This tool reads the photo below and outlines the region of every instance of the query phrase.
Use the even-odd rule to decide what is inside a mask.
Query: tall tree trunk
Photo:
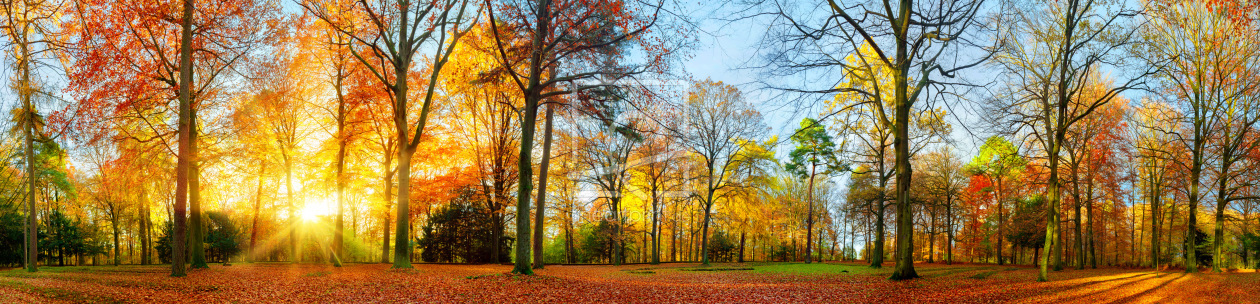
[[[188,191],[190,212],[189,219],[189,239],[191,260],[190,267],[194,269],[202,269],[209,268],[206,262],[204,246],[205,232],[204,216],[201,209],[199,145],[198,141],[199,133],[195,98],[194,97],[190,120],[190,162],[188,168],[189,187]]]
[[[711,211],[713,204],[714,191],[712,186],[712,182],[710,181],[709,191],[705,200],[701,237],[701,261],[703,266],[710,266],[708,244],[708,235]],[[713,170],[709,170],[709,172],[713,172]],[[712,176],[709,180],[713,180]]]
[[[996,188],[995,199],[997,207],[998,222],[997,229],[998,230],[996,251],[998,258],[998,265],[1004,265],[1003,256],[1003,243],[1005,220],[1005,216],[1002,199],[1002,180],[1003,178],[1000,174],[996,179]]]
[[[656,190],[653,190],[651,201],[652,206],[651,229],[652,245],[651,264],[655,265],[660,263],[660,225],[658,217],[660,213],[659,196]]]
[[[1151,266],[1157,270],[1160,266],[1159,256],[1160,242],[1160,229],[1162,225],[1159,215],[1162,195],[1160,192],[1160,187],[1159,182],[1152,178],[1150,185],[1151,188],[1150,205],[1151,220],[1150,257]]]
[[[33,146],[34,140],[35,109],[32,101],[32,97],[34,89],[30,79],[32,67],[30,63],[32,55],[29,49],[29,43],[26,30],[27,26],[22,28],[19,39],[18,46],[21,58],[18,59],[19,69],[19,97],[23,105],[23,113],[26,117],[19,118],[24,122],[23,128],[24,142],[24,159],[26,163],[27,201],[26,238],[25,267],[28,272],[38,272],[38,222],[36,216],[36,193],[38,189]]]
[[[336,267],[340,267],[341,263],[340,258],[345,255],[344,246],[343,233],[344,225],[344,194],[345,182],[344,173],[346,150],[348,139],[345,132],[346,116],[346,104],[343,96],[341,84],[343,76],[339,72],[335,79],[335,91],[338,102],[337,123],[337,133],[338,151],[336,157],[336,174],[335,179],[337,202],[337,213],[335,221],[333,240],[332,260]]]
[[[1222,244],[1225,238],[1224,232],[1225,218],[1225,211],[1228,204],[1228,194],[1227,185],[1229,176],[1228,172],[1231,165],[1232,154],[1230,150],[1225,150],[1221,156],[1221,176],[1217,179],[1218,190],[1215,217],[1213,250],[1214,250],[1212,270],[1217,273],[1222,272],[1221,267],[1223,260]]]
[[[612,265],[621,265],[625,260],[624,249],[625,245],[622,236],[622,216],[620,207],[621,197],[618,195],[613,195],[610,199],[611,203],[613,223],[613,232],[611,245],[613,246],[612,251]],[[619,190],[614,193],[620,193]]]
[[[1062,269],[1061,261],[1062,251],[1059,229],[1060,185],[1058,173],[1060,161],[1058,155],[1061,136],[1057,133],[1050,144],[1051,148],[1048,152],[1049,158],[1049,176],[1046,193],[1048,203],[1047,212],[1046,240],[1043,244],[1044,251],[1041,255],[1039,275],[1037,281],[1042,282],[1048,281],[1048,273],[1051,267],[1056,271]]]
[[[952,195],[948,194],[946,196],[947,203],[946,207],[947,235],[946,245],[947,249],[947,257],[946,261],[947,265],[952,265],[954,260],[954,256],[952,252],[954,240],[952,208]]]
[[[298,263],[301,256],[298,249],[298,241],[297,228],[298,222],[295,215],[296,207],[294,203],[294,194],[292,186],[292,160],[287,149],[282,147],[281,150],[285,169],[286,197],[288,213],[287,216],[289,224],[288,230],[289,234],[288,243],[288,248],[289,258],[291,263]]]
[[[930,263],[934,263],[934,258],[936,253],[935,248],[936,250],[935,243],[937,234],[936,233],[936,221],[937,221],[935,209],[930,209],[930,220],[928,236],[929,244],[928,248],[929,252],[927,262]]]
[[[875,208],[876,212],[875,217],[874,230],[875,238],[874,243],[870,245],[872,250],[868,250],[868,256],[871,268],[881,268],[884,260],[885,234],[886,228],[885,219],[886,209],[883,198],[885,195],[880,195],[881,198],[874,203],[878,204]],[[881,194],[884,193],[881,189]]]
[[[1217,184],[1216,222],[1215,233],[1212,237],[1216,239],[1212,243],[1212,272],[1221,272],[1221,264],[1225,264],[1221,250],[1221,244],[1225,239],[1225,207],[1229,205],[1226,200],[1227,196],[1225,186],[1226,178],[1221,177],[1221,182]]]
[[[539,171],[539,181],[537,193],[537,205],[535,213],[535,227],[533,239],[533,269],[544,269],[543,250],[543,244],[545,228],[545,206],[549,163],[552,138],[554,107],[556,105],[548,104],[545,117],[543,140],[543,149]]]
[[[909,70],[911,66],[909,50],[908,30],[911,17],[912,5],[911,0],[900,0],[899,16],[894,23],[898,23],[894,32],[896,39],[896,69],[894,80],[894,144],[896,179],[897,244],[894,271],[889,279],[895,280],[905,280],[919,277],[913,266],[913,215],[910,194],[912,178],[912,167],[910,161],[910,145],[908,132],[910,111],[914,101],[909,94]],[[927,79],[919,79],[921,83]]]
[[[143,265],[151,264],[151,254],[150,250],[151,246],[151,222],[148,201],[147,190],[142,182],[142,187],[140,190],[140,195],[141,195],[139,212],[140,212],[138,216],[140,224],[141,257],[140,262]]]
[[[1203,169],[1205,151],[1204,146],[1207,139],[1204,135],[1207,130],[1203,130],[1202,121],[1205,119],[1199,114],[1194,125],[1195,135],[1192,151],[1192,160],[1190,170],[1190,180],[1188,215],[1187,227],[1185,237],[1185,273],[1192,273],[1198,271],[1195,234],[1197,223],[1197,217],[1199,202],[1201,200],[1199,187]]]
[[[670,262],[678,262],[678,232],[679,234],[677,223],[677,212],[675,212],[674,219],[671,226],[671,231],[670,235],[671,239],[671,245]]]
[[[817,164],[813,164],[811,167],[808,186],[808,210],[806,224],[807,222],[807,233],[805,253],[805,263],[811,263],[812,261],[811,255],[814,218],[814,176],[816,173]]]
[[[258,234],[258,226],[259,220],[258,216],[261,210],[261,197],[263,176],[265,172],[265,166],[264,161],[260,160],[259,163],[259,172],[257,180],[257,184],[252,217],[251,224],[249,249],[248,250],[246,256],[248,262],[253,262],[253,258],[256,253],[256,242]]]
[[[521,128],[522,128],[520,152],[518,156],[518,171],[519,179],[517,201],[517,234],[516,259],[512,273],[529,275],[533,274],[529,261],[531,232],[529,220],[530,198],[533,188],[532,152],[537,114],[543,88],[541,84],[543,69],[545,35],[551,33],[550,24],[551,0],[541,0],[538,4],[535,18],[536,22],[531,39],[531,52],[529,60],[529,77],[523,93],[525,102]]]
[[[194,11],[194,0],[184,0],[181,23],[179,100],[179,148],[177,160],[174,220],[174,233],[172,253],[172,277],[180,277],[185,276],[186,214],[189,186],[188,175],[193,156],[190,145],[193,139],[193,129],[191,97],[191,89],[193,77],[192,62],[192,20]]]
[[[119,227],[117,209],[114,204],[117,203],[111,203],[109,207],[110,211],[110,219],[112,231],[114,252],[113,263],[115,266],[119,266],[121,262],[120,252]]]
[[[413,154],[405,138],[399,138],[398,163],[396,170],[397,177],[396,210],[394,250],[394,259],[392,269],[405,269],[412,268],[410,259],[411,255],[409,240],[409,225],[410,221],[409,208],[410,168],[411,160]],[[398,130],[404,135],[409,130]],[[400,95],[399,99],[406,98]]]
[[[1095,249],[1095,238],[1094,227],[1096,223],[1095,220],[1093,201],[1093,196],[1094,182],[1093,178],[1094,170],[1090,169],[1088,178],[1087,179],[1088,185],[1086,198],[1084,202],[1086,209],[1086,216],[1088,220],[1085,234],[1087,239],[1088,255],[1088,262],[1091,269],[1097,269],[1097,257]]]
[[[1080,160],[1073,156],[1073,163],[1070,164],[1072,177],[1072,187],[1074,214],[1073,222],[1074,226],[1074,246],[1072,247],[1075,254],[1075,267],[1079,270],[1084,269],[1085,265],[1085,253],[1082,232],[1082,200],[1080,187],[1079,172]],[[1069,151],[1069,155],[1072,155],[1072,151]]]

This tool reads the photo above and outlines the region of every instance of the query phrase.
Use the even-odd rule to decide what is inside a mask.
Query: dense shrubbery
[[[216,262],[226,262],[242,250],[241,239],[243,235],[238,228],[226,214],[218,212],[206,212],[207,233],[205,233],[206,252],[207,261]],[[160,237],[154,242],[161,263],[171,263],[173,224],[170,220],[162,225]]]
[[[21,265],[23,262],[23,245],[22,243],[25,239],[23,230],[24,226],[24,218],[19,212],[17,206],[11,203],[0,204],[0,266],[12,267]]]
[[[208,231],[205,235],[206,249],[206,256],[208,261],[227,262],[229,258],[239,253],[241,249],[240,240],[242,235],[239,229],[227,215],[221,212],[207,212],[206,215],[209,224]]]
[[[496,233],[500,236],[499,257],[501,262],[510,261],[510,248],[514,239],[500,231],[494,231],[494,217],[484,203],[484,197],[479,195],[472,188],[463,188],[455,199],[448,204],[436,210],[422,228],[421,236],[416,243],[421,252],[420,257],[424,262],[443,262],[488,263],[494,262],[494,238]]]
[[[43,226],[39,233],[38,249],[41,258],[56,262],[57,265],[65,265],[66,259],[85,255],[104,254],[106,249],[88,233],[81,228],[82,222],[78,220],[72,221],[61,212],[54,209],[43,221]]]

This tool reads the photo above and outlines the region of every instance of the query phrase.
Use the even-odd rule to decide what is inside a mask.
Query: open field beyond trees
[[[169,279],[169,266],[47,267],[34,274],[17,269],[0,272],[0,303],[117,302],[299,302],[367,302],[536,303],[583,302],[620,303],[737,303],[758,302],[803,303],[1015,302],[1028,303],[1255,303],[1260,300],[1260,275],[1249,269],[1243,272],[1190,274],[1139,269],[1116,269],[1068,270],[1058,273],[1054,282],[1035,282],[1036,268],[969,264],[920,264],[922,279],[903,281],[887,281],[891,266],[879,270],[856,264],[819,263],[813,264],[776,263],[719,264],[707,269],[748,269],[752,270],[697,271],[697,264],[675,263],[656,265],[592,266],[548,266],[532,277],[509,275],[509,265],[466,265],[418,264],[414,270],[389,270],[388,264],[349,264],[342,268],[316,264],[256,263],[229,266],[213,265],[208,269],[191,271],[186,278]]]

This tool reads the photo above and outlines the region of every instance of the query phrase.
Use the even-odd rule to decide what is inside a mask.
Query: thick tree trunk
[[[21,89],[19,93],[24,107],[24,114],[28,117],[21,118],[24,122],[24,140],[27,190],[26,197],[28,205],[26,227],[26,257],[25,265],[27,272],[36,272],[38,268],[38,223],[36,215],[36,192],[38,188],[33,148],[34,142],[34,113],[35,109],[32,102],[33,89],[30,78],[31,68],[30,64],[31,56],[25,30],[24,29],[20,38],[24,41],[18,44],[21,54],[19,61],[21,67],[19,84]]]
[[[119,266],[121,262],[120,252],[119,227],[117,209],[111,205],[110,208],[111,219],[110,219],[112,231],[114,252],[113,263],[115,266]]]
[[[1060,246],[1059,229],[1059,220],[1060,186],[1058,173],[1059,167],[1059,157],[1058,157],[1060,137],[1057,132],[1055,136],[1050,144],[1051,148],[1048,152],[1049,158],[1049,176],[1046,194],[1048,202],[1046,216],[1047,225],[1046,230],[1046,240],[1043,246],[1044,251],[1041,255],[1039,275],[1037,281],[1042,282],[1048,281],[1048,274],[1053,265],[1054,270],[1058,271],[1062,269],[1061,261],[1062,251]]]
[[[192,21],[194,10],[194,0],[184,0],[181,24],[179,100],[179,148],[177,160],[174,220],[174,232],[172,254],[172,277],[185,277],[186,214],[188,187],[188,175],[193,156],[190,145],[193,138],[193,128],[191,100],[191,89],[193,77],[192,62]]]
[[[660,213],[659,206],[659,197],[654,190],[653,192],[652,199],[652,214],[651,231],[652,243],[651,264],[660,264],[660,225],[658,217]]]
[[[537,119],[538,93],[529,93],[526,99],[525,111],[522,121],[522,129],[521,146],[518,161],[518,182],[517,213],[516,217],[517,223],[515,257],[513,273],[529,275],[533,274],[530,259],[531,232],[530,225],[530,196],[532,192],[532,179],[533,175],[532,160],[532,147],[534,143],[534,131]]]
[[[744,263],[745,243],[745,238],[746,234],[745,232],[741,232],[740,237],[739,249],[738,262],[740,263]]]
[[[1074,227],[1074,244],[1073,248],[1075,255],[1075,268],[1080,270],[1085,268],[1086,251],[1084,246],[1082,230],[1082,201],[1079,184],[1080,184],[1078,177],[1079,160],[1074,159],[1075,164],[1071,164],[1072,180],[1073,185],[1074,215],[1073,221]]]
[[[998,230],[996,251],[998,258],[998,265],[1004,265],[1003,256],[1003,243],[1005,220],[1005,216],[1002,199],[1002,180],[1003,178],[1000,174],[996,179],[996,186],[995,201],[997,206],[998,220],[997,230]]]
[[[701,239],[701,261],[703,266],[710,266],[709,252],[708,247],[708,234],[711,217],[711,211],[713,203],[714,190],[710,190],[709,189],[705,202],[702,226]],[[714,187],[710,186],[709,188],[711,189]],[[714,172],[711,169],[710,172]]]
[[[150,237],[151,231],[151,221],[149,211],[147,195],[147,190],[142,186],[140,193],[141,197],[138,217],[140,226],[140,239],[141,245],[140,256],[140,263],[143,265],[151,264],[151,254],[150,250],[151,246],[151,241]]]
[[[288,244],[288,250],[289,258],[291,263],[298,263],[301,256],[298,249],[298,243],[297,226],[299,223],[295,215],[296,209],[294,202],[294,194],[292,186],[292,163],[291,156],[285,148],[282,148],[282,159],[284,163],[285,170],[286,196],[289,227],[287,229],[289,233]]]
[[[409,233],[410,216],[409,209],[410,168],[413,152],[408,146],[406,138],[400,138],[399,142],[397,173],[396,214],[394,254],[393,269],[411,269],[411,255]],[[409,130],[398,130],[404,134]],[[399,95],[400,99],[405,98]]]
[[[517,234],[516,259],[512,273],[529,275],[533,274],[529,260],[531,235],[529,215],[530,205],[530,195],[533,188],[532,152],[537,114],[543,88],[541,84],[543,69],[545,35],[551,32],[550,26],[551,0],[541,0],[538,4],[535,18],[536,24],[531,36],[531,52],[529,60],[529,77],[523,93],[525,102],[521,128],[522,128],[520,152],[518,156],[518,171],[519,179],[517,201]]]
[[[543,250],[543,244],[545,228],[545,206],[548,174],[553,125],[554,105],[549,104],[545,114],[543,146],[543,151],[541,161],[539,168],[539,184],[537,192],[537,205],[535,213],[535,229],[533,239],[533,269],[544,269]]]
[[[1093,211],[1093,169],[1090,169],[1089,178],[1087,178],[1087,182],[1089,183],[1086,198],[1084,202],[1086,210],[1086,216],[1088,219],[1085,234],[1088,248],[1087,257],[1090,268],[1095,270],[1097,267],[1097,256],[1095,250],[1095,235],[1093,229],[1096,223]]]
[[[335,80],[335,90],[338,102],[337,123],[337,133],[338,151],[336,157],[336,174],[335,179],[337,202],[337,211],[334,230],[333,240],[332,259],[335,266],[340,267],[341,263],[340,259],[345,254],[344,247],[343,233],[344,225],[344,192],[345,184],[344,173],[346,149],[348,139],[345,133],[346,115],[346,104],[342,92],[341,84],[342,80],[342,76],[339,72]]]
[[[1204,135],[1207,130],[1203,130],[1202,121],[1206,118],[1200,117],[1196,117],[1194,125],[1195,136],[1192,151],[1192,158],[1190,170],[1189,189],[1189,199],[1187,227],[1185,237],[1185,272],[1188,273],[1198,272],[1195,232],[1197,223],[1197,217],[1199,202],[1201,200],[1199,187],[1203,169],[1205,151],[1204,147],[1207,139]]]
[[[625,246],[622,237],[622,220],[620,206],[621,198],[617,195],[613,195],[610,199],[611,203],[613,224],[613,230],[612,239],[610,243],[612,246],[612,259],[611,263],[614,265],[620,265],[625,262],[624,248]],[[620,193],[620,190],[613,192],[616,193]]]
[[[386,156],[386,160],[382,163],[384,175],[384,190],[382,194],[384,200],[382,203],[386,205],[381,215],[382,225],[382,232],[381,254],[380,263],[390,263],[390,233],[391,221],[389,215],[389,205],[393,198],[393,177],[390,172],[389,164],[391,163],[390,158]]]
[[[869,258],[871,268],[881,268],[884,260],[885,234],[886,229],[885,218],[886,211],[883,198],[874,203],[876,203],[875,209],[877,212],[875,216],[874,230],[875,238],[874,242],[871,246],[871,250],[868,250],[868,260]],[[884,197],[884,194],[879,197]]]
[[[251,223],[249,247],[246,256],[248,262],[252,262],[255,254],[259,220],[258,216],[261,210],[261,204],[262,182],[265,171],[265,166],[264,161],[260,160],[259,163],[259,171],[255,196],[254,205]]]
[[[1225,218],[1225,211],[1228,204],[1228,197],[1227,186],[1228,178],[1224,172],[1229,172],[1229,159],[1232,156],[1226,153],[1222,156],[1221,172],[1223,176],[1218,178],[1218,186],[1217,203],[1215,213],[1213,252],[1214,250],[1213,259],[1212,271],[1218,273],[1222,272],[1221,266],[1223,262],[1222,244],[1225,238],[1224,232]]]
[[[927,263],[934,263],[934,259],[936,252],[935,242],[936,240],[936,214],[934,208],[930,213],[930,220],[928,236],[929,243],[928,250],[929,249]]]

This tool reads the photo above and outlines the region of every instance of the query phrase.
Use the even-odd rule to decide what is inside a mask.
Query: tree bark
[[[189,218],[189,240],[191,260],[190,267],[194,269],[203,269],[208,268],[205,257],[204,243],[205,237],[205,225],[203,221],[204,216],[201,209],[200,178],[200,167],[197,120],[197,112],[194,98],[190,118],[190,160],[188,168],[189,187],[188,191],[190,211]]]
[[[805,255],[805,263],[808,264],[812,262],[811,252],[812,250],[812,245],[814,209],[814,176],[815,178],[817,164],[812,164],[809,178],[808,189],[808,198],[807,229],[807,233]]]
[[[383,164],[384,179],[383,204],[385,204],[384,212],[382,214],[382,243],[380,263],[390,263],[389,257],[390,249],[390,231],[391,223],[389,215],[389,205],[393,198],[393,178],[392,171],[389,167],[391,161],[387,155]]]
[[[246,257],[248,262],[253,262],[253,258],[256,253],[256,242],[258,234],[258,225],[259,221],[258,216],[261,210],[261,204],[262,182],[265,171],[265,166],[264,161],[260,160],[259,163],[259,171],[253,211],[251,223],[251,227],[249,247]]]
[[[340,259],[344,254],[343,233],[344,225],[344,192],[345,184],[344,173],[346,150],[348,139],[345,133],[346,115],[346,105],[342,91],[342,75],[339,70],[335,78],[335,91],[338,103],[337,120],[337,135],[338,151],[336,157],[336,174],[335,179],[337,202],[337,210],[335,228],[334,227],[332,258],[335,266],[340,267],[341,265]]]
[[[192,66],[192,20],[194,11],[194,0],[184,0],[181,25],[179,100],[179,133],[178,137],[179,149],[177,159],[173,241],[172,256],[172,277],[185,277],[186,208],[188,188],[188,173],[191,160],[192,120],[191,106]]]
[[[894,270],[889,279],[896,280],[905,280],[919,277],[913,266],[913,215],[910,196],[910,190],[912,179],[912,167],[910,161],[910,148],[908,129],[910,112],[913,102],[909,95],[908,73],[911,65],[909,50],[908,30],[911,16],[912,4],[910,0],[901,0],[899,9],[900,15],[895,21],[901,29],[894,30],[896,38],[896,61],[897,71],[894,78],[894,106],[895,110],[894,143],[896,174],[897,245]]]
[[[544,269],[543,245],[543,241],[545,229],[545,206],[549,163],[552,138],[554,107],[556,105],[548,104],[545,117],[543,140],[543,149],[541,161],[539,168],[539,186],[537,192],[537,205],[535,213],[535,227],[533,239],[533,255],[534,269]]]
[[[538,4],[535,18],[536,24],[531,39],[531,52],[529,60],[529,76],[523,92],[525,102],[521,128],[522,128],[520,152],[518,156],[518,171],[519,179],[517,201],[517,234],[516,259],[512,273],[529,275],[533,274],[529,260],[531,235],[529,219],[530,201],[530,195],[533,189],[532,178],[532,153],[537,114],[542,92],[541,80],[543,69],[545,35],[551,33],[550,25],[551,1],[547,0],[541,0]]]

